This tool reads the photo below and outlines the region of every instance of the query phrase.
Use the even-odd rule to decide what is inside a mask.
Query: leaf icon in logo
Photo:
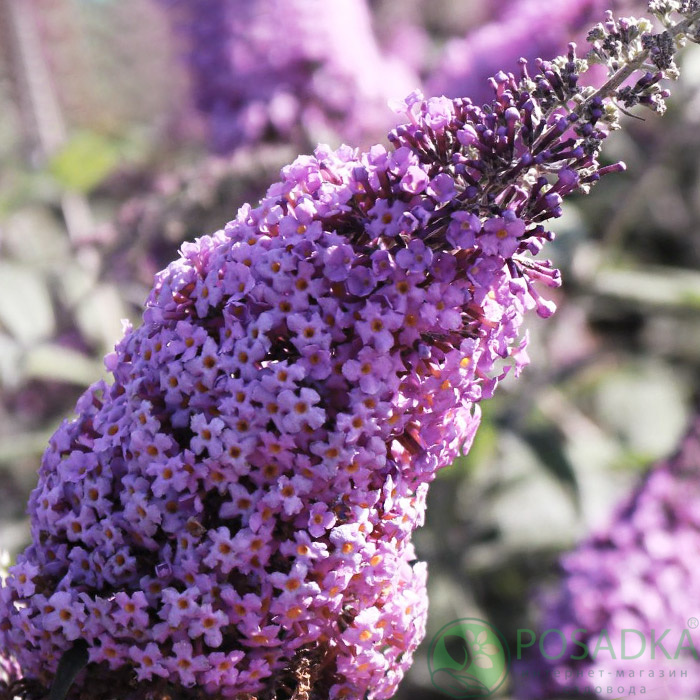
[[[447,623],[433,638],[428,657],[428,666],[432,683],[442,693],[450,697],[461,699],[490,697],[501,686],[509,674],[510,657],[507,645],[499,631],[488,622],[475,618],[464,618]]]
[[[470,650],[466,640],[461,635],[449,634],[443,637],[443,642],[446,650],[451,659],[456,663],[460,665],[461,670],[464,670],[470,666],[472,661]]]
[[[431,675],[431,679],[436,688],[447,695],[453,698],[468,698],[487,697],[491,692],[489,688],[477,678],[470,674],[460,673],[450,669],[438,669]]]

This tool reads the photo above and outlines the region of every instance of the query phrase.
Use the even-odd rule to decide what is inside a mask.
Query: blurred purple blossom
[[[386,106],[387,100],[402,97],[417,86],[417,78],[401,61],[383,54],[374,36],[369,11],[364,0],[290,0],[160,0],[171,16],[173,25],[183,39],[195,105],[205,119],[212,148],[218,152],[229,152],[242,145],[269,140],[291,141],[305,146],[320,139],[344,140],[361,143],[381,133],[391,124]]]
[[[465,37],[452,39],[446,45],[436,66],[431,70],[426,82],[426,89],[431,94],[443,94],[449,97],[469,97],[478,104],[490,101],[492,92],[488,79],[499,70],[517,73],[519,59],[524,58],[531,62],[540,57],[561,54],[573,39],[582,44],[585,51],[585,33],[596,20],[602,16],[605,10],[617,10],[634,4],[632,0],[515,0],[515,2],[503,3],[495,9],[490,21],[471,30]],[[646,3],[638,2],[641,10]]]
[[[562,658],[546,661],[535,647],[515,670],[517,697],[526,700],[555,698],[591,685],[590,668],[616,680],[621,672],[628,684],[645,685],[655,700],[693,700],[700,691],[700,665],[697,658],[698,634],[687,622],[697,611],[700,589],[696,568],[700,546],[700,417],[696,417],[674,456],[655,465],[619,507],[606,528],[595,533],[561,560],[562,578],[556,589],[540,595],[540,630],[559,630],[568,641],[575,637],[594,654],[599,644],[601,650],[594,659],[569,660],[569,654],[580,655],[583,649],[570,643]],[[558,656],[562,643],[558,633],[548,637],[553,646],[544,648],[553,658]],[[651,637],[662,638],[661,647],[652,650]],[[623,630],[627,646],[626,658],[622,657]],[[686,651],[675,654],[685,644]],[[613,655],[605,649],[612,646]]]

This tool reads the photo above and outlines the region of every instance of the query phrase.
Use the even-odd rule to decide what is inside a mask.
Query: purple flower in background
[[[573,636],[589,648],[589,656],[581,658],[582,646],[572,646],[560,659],[561,637],[553,634],[545,650],[552,660],[548,661],[533,648],[516,670],[518,697],[524,700],[560,697],[590,685],[589,669],[595,669],[595,677],[617,679],[620,671],[627,684],[644,685],[655,700],[693,700],[700,691],[700,665],[697,654],[697,632],[689,621],[697,611],[700,589],[697,567],[700,542],[700,419],[696,417],[675,456],[654,466],[634,491],[618,509],[608,526],[587,539],[561,561],[562,578],[558,588],[540,596],[540,630],[559,629],[567,641]],[[569,659],[571,649],[579,659]],[[653,649],[653,641],[660,641],[660,645]]]
[[[323,138],[341,138],[357,142],[382,132],[390,124],[386,104],[388,99],[401,97],[416,85],[417,79],[401,62],[382,54],[373,33],[370,14],[364,0],[225,0],[160,0],[171,16],[173,26],[182,38],[191,77],[191,87],[196,107],[205,119],[213,149],[218,152],[229,152],[241,145],[276,139],[305,143]]]
[[[607,10],[618,11],[629,7],[644,11],[647,2],[630,0],[552,0],[548,3],[541,0],[516,0],[501,5],[500,9],[487,24],[474,29],[464,38],[453,39],[447,43],[438,64],[431,72],[426,83],[426,90],[432,94],[442,94],[452,97],[467,96],[480,105],[492,98],[488,79],[500,70],[516,72],[520,57],[532,61],[539,57],[562,53],[572,39],[583,40],[592,22]]]

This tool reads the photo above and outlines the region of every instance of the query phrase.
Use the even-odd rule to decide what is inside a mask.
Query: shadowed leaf
[[[87,648],[87,643],[83,640],[77,640],[70,649],[63,654],[59,663],[50,692],[48,700],[64,700],[76,677],[87,664],[89,659]]]
[[[580,495],[578,482],[574,468],[565,450],[566,441],[557,426],[548,425],[529,429],[523,433],[523,437],[539,458],[542,464],[547,470],[570,494],[576,508],[580,509]]]

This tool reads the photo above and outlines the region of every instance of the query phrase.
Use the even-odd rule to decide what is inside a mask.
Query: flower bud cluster
[[[533,75],[523,61],[519,80],[502,72],[491,81],[497,97],[483,109],[464,99],[410,97],[400,106],[408,122],[390,133],[391,150],[376,145],[365,152],[321,146],[287,166],[256,209],[245,204],[225,229],[182,246],[181,257],[156,276],[140,328],[129,328],[106,363],[114,382],[94,384],[78,402],[76,419],[64,423],[51,439],[30,504],[33,543],[18,559],[0,593],[0,662],[7,675],[49,683],[61,657],[76,644],[86,645],[90,663],[75,691],[89,687],[93,700],[121,697],[271,697],[311,686],[314,698],[390,698],[425,631],[425,565],[416,562],[410,536],[423,521],[426,489],[436,473],[469,446],[479,422],[479,401],[490,396],[511,365],[518,371],[528,362],[520,327],[527,309],[548,317],[554,306],[539,295],[536,284],[557,285],[558,273],[545,261],[532,259],[552,236],[541,223],[560,214],[562,198],[619,166],[599,167],[596,156],[607,131],[605,93],[583,94],[577,83],[582,63],[572,48],[558,61],[538,61]]]

